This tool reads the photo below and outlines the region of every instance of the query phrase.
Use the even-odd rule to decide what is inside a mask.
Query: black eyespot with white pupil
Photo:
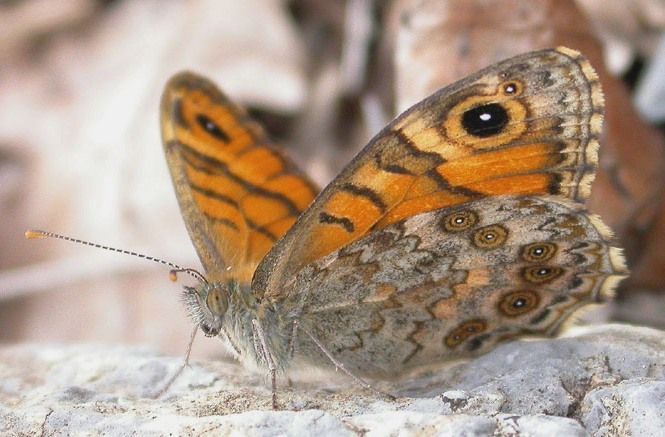
[[[196,118],[197,123],[207,132],[214,137],[226,143],[230,142],[230,138],[228,134],[220,127],[216,123],[206,116],[202,114],[198,114]]]
[[[518,89],[517,85],[514,83],[509,83],[504,85],[504,93],[507,94],[511,95],[516,93]]]
[[[467,132],[472,135],[483,138],[493,136],[502,132],[509,121],[509,116],[504,107],[497,103],[490,103],[467,110],[462,116],[462,125]]]

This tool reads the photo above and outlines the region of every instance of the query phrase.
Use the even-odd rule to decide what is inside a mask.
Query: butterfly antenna
[[[171,267],[169,276],[172,281],[177,280],[177,273],[181,272],[186,273],[203,283],[208,284],[208,282],[204,276],[196,270],[191,268],[184,268],[174,263],[136,252],[120,249],[99,244],[66,236],[51,232],[39,230],[29,230],[25,232],[26,239],[35,239],[54,238],[101,249],[124,254],[133,256],[165,265]]]

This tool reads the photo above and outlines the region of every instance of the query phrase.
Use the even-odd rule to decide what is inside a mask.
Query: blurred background
[[[156,264],[54,240],[25,240],[22,233],[29,228],[45,229],[148,254],[199,269],[199,264],[180,216],[159,139],[158,106],[163,85],[172,74],[185,68],[209,76],[235,100],[240,101],[320,184],[324,186],[379,129],[401,111],[440,87],[494,62],[522,52],[561,45],[582,51],[600,73],[608,103],[598,176],[588,206],[615,230],[634,274],[622,286],[617,301],[595,317],[665,328],[665,153],[663,135],[665,119],[665,0],[338,0],[170,0],[0,0],[0,342],[118,342],[146,344],[170,354],[183,354],[191,327],[180,301],[180,288],[191,279],[183,275],[175,285],[168,280],[168,270]],[[218,340],[197,340],[194,354],[214,355],[223,353]]]

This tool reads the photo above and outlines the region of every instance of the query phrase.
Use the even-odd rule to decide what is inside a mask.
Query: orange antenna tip
[[[46,238],[48,237],[44,231],[36,230],[26,230],[24,234],[26,239],[41,239]]]
[[[200,281],[207,284],[208,282],[203,274],[194,269],[190,268],[186,268],[178,267],[170,270],[169,275],[169,279],[174,282],[178,281],[177,280],[177,273],[183,272],[188,274],[193,277],[197,278]]]

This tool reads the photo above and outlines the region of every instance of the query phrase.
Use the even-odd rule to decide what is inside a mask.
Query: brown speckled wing
[[[358,374],[388,376],[416,366],[487,351],[498,342],[519,336],[553,334],[570,315],[583,306],[607,299],[626,271],[620,251],[611,245],[611,234],[598,218],[588,215],[581,206],[570,201],[548,197],[499,196],[470,202],[462,205],[417,215],[374,232],[304,268],[286,287],[298,291],[279,304],[278,308],[299,307],[299,325],[315,335],[346,366]],[[303,339],[300,349],[312,359],[326,360],[314,346]]]
[[[579,203],[588,197],[597,162],[598,137],[601,129],[603,97],[597,77],[586,59],[571,49],[559,48],[529,53],[501,62],[443,89],[406,111],[380,132],[321,194],[301,216],[296,224],[271,250],[258,267],[251,286],[256,294],[278,302],[291,292],[285,284],[305,266],[353,242],[419,214],[441,210],[481,199],[504,195],[553,195]]]

